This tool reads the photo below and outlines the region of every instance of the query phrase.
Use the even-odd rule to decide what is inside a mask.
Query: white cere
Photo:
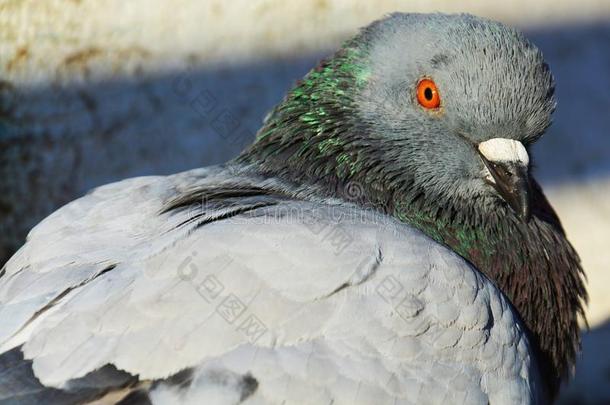
[[[512,139],[494,138],[481,143],[478,146],[480,152],[485,158],[491,162],[516,163],[525,167],[529,166],[529,157],[525,148],[521,142]]]

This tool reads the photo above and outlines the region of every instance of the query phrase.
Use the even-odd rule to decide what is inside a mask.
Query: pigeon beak
[[[526,223],[530,217],[530,184],[528,171],[529,161],[529,157],[525,148],[520,142],[514,140],[495,138],[479,144],[479,151],[482,159],[488,171],[487,178],[491,185],[496,189],[498,193],[506,202]]]

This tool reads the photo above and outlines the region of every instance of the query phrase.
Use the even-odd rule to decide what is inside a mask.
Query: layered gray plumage
[[[386,404],[453,403],[482,404],[546,403],[555,393],[560,379],[573,360],[578,341],[577,318],[585,295],[577,256],[565,238],[557,217],[529,173],[528,147],[547,129],[554,106],[552,78],[538,51],[513,29],[471,16],[395,15],[369,26],[306,76],[269,115],[254,144],[232,163],[163,177],[140,177],[101,187],[60,209],[32,230],[27,242],[0,272],[0,400],[9,403],[88,403],[92,401],[121,401],[122,405],[142,403],[233,404]],[[425,110],[414,97],[418,80],[434,76],[444,100],[438,109]]]
[[[306,202],[284,197],[288,186],[275,180],[237,175],[235,169],[209,168],[167,177],[143,177],[105,186],[55,212],[31,233],[28,242],[8,264],[0,288],[3,352],[19,346],[43,385],[70,391],[71,382],[109,364],[144,381],[159,381],[149,388],[152,403],[321,403],[370,404],[456,401],[462,403],[516,403],[536,400],[536,372],[524,333],[509,303],[493,284],[456,255],[415,230],[388,217],[340,201]],[[204,206],[196,204],[158,215],[193,189],[199,190]],[[188,381],[177,386],[161,381],[186,369],[193,369]],[[223,312],[223,302],[237,305],[238,317]]]

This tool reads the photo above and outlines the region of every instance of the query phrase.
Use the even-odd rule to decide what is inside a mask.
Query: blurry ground
[[[584,357],[564,401],[610,403],[610,355],[608,327],[610,316],[610,69],[610,1],[411,1],[323,0],[298,2],[237,0],[230,1],[110,0],[60,1],[0,0],[0,262],[22,243],[28,229],[60,205],[98,185],[134,175],[169,173],[227,160],[252,139],[266,111],[281,98],[286,89],[321,57],[362,26],[389,11],[466,11],[495,18],[523,28],[544,53],[556,77],[559,102],[553,127],[536,148],[537,174],[564,223],[569,237],[580,253],[589,279],[590,304],[587,315],[594,331],[585,337]]]

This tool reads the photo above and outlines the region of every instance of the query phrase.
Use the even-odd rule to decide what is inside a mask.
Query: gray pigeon
[[[554,105],[552,76],[539,51],[514,29],[469,15],[395,14],[369,25],[306,75],[267,117],[253,145],[228,164],[168,176],[136,178],[101,187],[55,212],[32,230],[27,242],[0,272],[0,402],[14,404],[118,403],[123,404],[537,404],[550,402],[573,366],[579,346],[578,320],[586,297],[578,256],[565,237],[558,218],[530,174],[529,147],[546,131]]]

